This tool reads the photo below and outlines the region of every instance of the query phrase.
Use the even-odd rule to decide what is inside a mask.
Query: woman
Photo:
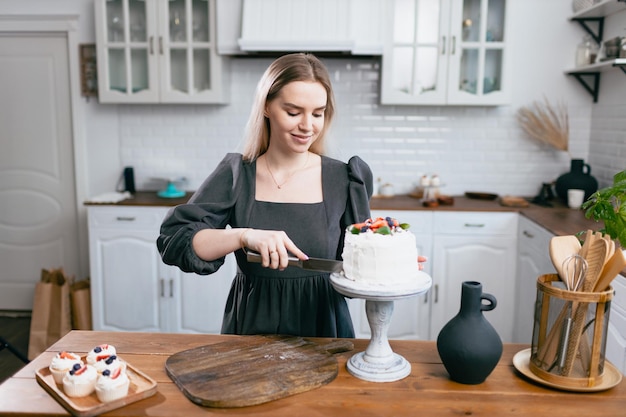
[[[204,274],[214,273],[223,263],[225,255],[235,252],[239,269],[231,288],[224,315],[222,333],[235,334],[285,334],[315,337],[354,337],[353,327],[345,299],[332,288],[327,273],[312,272],[288,266],[288,255],[304,260],[310,257],[341,259],[345,226],[370,218],[369,202],[372,192],[372,172],[359,157],[353,157],[348,164],[323,156],[325,136],[334,115],[335,105],[328,71],[314,55],[298,53],[283,56],[274,61],[261,78],[247,127],[244,154],[228,154],[187,203],[172,209],[163,223],[157,245],[165,263],[179,266],[183,271]],[[244,247],[261,254],[261,264],[247,262]]]

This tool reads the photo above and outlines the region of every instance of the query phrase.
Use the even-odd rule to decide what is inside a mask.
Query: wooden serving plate
[[[127,405],[151,396],[155,394],[157,390],[157,383],[153,379],[126,362],[126,371],[130,381],[129,391],[127,396],[111,402],[105,403],[100,402],[97,397],[95,391],[88,396],[75,398],[67,396],[64,392],[61,384],[57,385],[48,367],[41,368],[36,373],[36,379],[39,384],[68,411],[74,416],[81,417],[92,417]]]

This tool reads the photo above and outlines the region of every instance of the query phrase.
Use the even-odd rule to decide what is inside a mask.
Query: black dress
[[[310,204],[255,201],[256,162],[243,162],[241,154],[227,155],[187,203],[171,209],[163,222],[157,246],[165,263],[178,266],[182,271],[208,275],[214,272],[224,263],[224,258],[209,262],[199,259],[190,245],[196,231],[208,228],[221,229],[229,225],[234,228],[245,227],[270,230],[283,230],[298,247],[311,257],[341,259],[344,231],[349,224],[360,222],[370,217],[369,202],[372,192],[372,175],[368,166],[358,157],[351,158],[348,164],[322,156],[322,174],[323,202]],[[262,267],[256,263],[248,263],[242,250],[236,250],[238,272],[233,282],[226,305],[221,333],[234,334],[278,334],[314,337],[355,337],[345,298],[334,290],[329,281],[329,274],[289,267],[282,271]]]

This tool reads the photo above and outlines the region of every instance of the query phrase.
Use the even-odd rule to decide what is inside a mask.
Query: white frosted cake
[[[410,282],[418,276],[419,270],[415,236],[408,230],[409,224],[400,224],[396,219],[379,217],[375,219],[369,219],[364,222],[349,226],[346,231],[343,253],[343,273],[346,278],[363,284],[389,286]]]

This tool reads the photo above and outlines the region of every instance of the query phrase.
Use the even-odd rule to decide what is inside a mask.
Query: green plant
[[[583,204],[582,209],[585,210],[585,216],[596,221],[603,221],[604,227],[600,232],[607,234],[612,238],[618,240],[622,247],[626,249],[626,170],[616,173],[613,179],[613,185],[599,190],[590,196]]]

